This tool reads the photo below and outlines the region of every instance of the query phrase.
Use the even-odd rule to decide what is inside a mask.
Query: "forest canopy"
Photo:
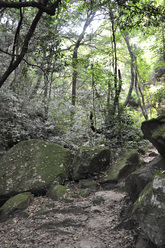
[[[9,91],[11,95],[15,95],[21,103],[22,109],[19,114],[20,118],[28,106],[31,110],[40,109],[44,120],[68,135],[70,132],[72,136],[67,139],[86,140],[93,135],[102,143],[103,138],[98,135],[104,135],[105,143],[113,140],[114,144],[122,145],[127,141],[131,142],[136,139],[141,121],[165,113],[165,89],[164,85],[165,79],[165,4],[164,0],[151,1],[143,0],[95,0],[85,0],[77,1],[73,0],[9,1],[0,1],[0,63],[1,67],[0,76],[0,86],[2,92]]]

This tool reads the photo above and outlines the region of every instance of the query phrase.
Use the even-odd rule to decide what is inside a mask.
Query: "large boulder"
[[[151,182],[153,177],[159,169],[160,170],[165,170],[165,159],[160,156],[158,156],[151,162],[140,168],[128,176],[126,180],[125,181],[125,187],[132,201],[134,202],[138,199],[139,195],[141,192],[149,182]]]
[[[140,195],[138,199],[134,204],[133,213],[135,219],[139,224],[146,236],[158,247],[165,247],[165,174],[159,174],[154,177],[154,178],[152,182],[147,185]]]
[[[2,200],[3,197],[9,197],[18,193],[27,191],[31,192],[35,194],[39,194],[46,191],[55,180],[61,184],[68,179],[71,165],[72,161],[72,155],[69,150],[52,143],[48,143],[40,140],[31,140],[25,141],[19,143],[9,150],[2,158],[0,162],[0,199]]]
[[[113,164],[108,171],[107,176],[101,178],[99,181],[102,187],[108,189],[108,188],[112,188],[113,185],[122,179],[127,177],[127,176],[138,168],[139,168],[141,163],[140,164],[139,154],[136,149],[131,149],[123,154],[116,162],[117,163],[113,163]]]
[[[79,181],[77,180],[84,179],[94,176],[99,175],[107,168],[110,162],[110,152],[109,148],[105,147],[80,147],[77,153],[74,158],[72,168],[72,180]]]
[[[154,118],[150,120],[146,121],[143,122],[141,128],[144,135],[146,139],[148,139],[157,149],[162,156],[165,157],[165,115],[162,115],[155,119]]]

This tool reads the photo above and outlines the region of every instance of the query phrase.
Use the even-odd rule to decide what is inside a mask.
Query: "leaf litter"
[[[119,217],[126,195],[124,192],[119,192],[112,190],[108,191],[100,190],[96,192],[92,192],[88,197],[82,197],[78,196],[73,198],[69,202],[64,199],[60,201],[55,201],[45,196],[35,197],[33,201],[26,211],[26,215],[18,214],[4,222],[0,223],[0,247],[5,248],[128,248],[133,247],[134,238],[132,230],[127,230],[121,227],[120,228],[116,228],[120,223]],[[94,200],[97,196],[104,199],[98,205]],[[75,185],[73,189],[74,192],[76,190]]]

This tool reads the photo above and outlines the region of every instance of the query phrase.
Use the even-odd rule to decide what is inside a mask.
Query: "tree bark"
[[[44,4],[32,1],[28,2],[14,2],[2,1],[0,0],[0,8],[12,8],[16,9],[15,8],[19,9],[23,7],[33,7],[37,8],[43,12],[44,12],[50,15],[54,15],[55,13],[55,11],[58,6],[59,2],[61,2],[61,0],[60,1],[56,1],[53,5],[52,3],[49,7],[44,6],[46,5]]]
[[[109,12],[112,28],[112,42],[113,46],[114,62],[114,84],[115,94],[113,104],[113,111],[115,114],[119,101],[120,85],[118,85],[117,74],[118,69],[117,68],[117,55],[116,38],[115,34],[116,30],[114,20],[114,16],[112,11],[110,7],[109,8]]]
[[[1,75],[0,82],[0,87],[1,87],[12,72],[18,67],[28,50],[28,46],[31,39],[33,35],[37,25],[43,13],[43,10],[39,10],[36,15],[29,29],[29,30],[26,35],[24,41],[21,51],[19,55],[14,55],[14,59],[15,57],[14,61],[12,57],[12,59],[9,66],[2,76]],[[49,1],[50,0],[44,0],[44,6],[46,6]],[[56,4],[57,3],[56,7],[57,9],[58,5],[61,1],[62,0],[57,0]]]
[[[83,30],[79,36],[78,39],[75,44],[73,52],[72,61],[73,72],[72,77],[72,105],[75,106],[76,104],[76,93],[77,81],[77,77],[78,71],[77,73],[78,56],[78,50],[81,44],[82,39],[83,40],[85,33],[85,32],[87,28],[90,24],[92,21],[94,17],[96,12],[91,12],[87,15],[87,19],[84,25]]]
[[[132,50],[129,42],[129,38],[128,34],[124,34],[122,31],[121,33],[125,41],[130,55],[131,61],[131,81],[129,90],[125,101],[123,105],[126,106],[127,106],[132,93],[133,89],[135,85],[135,77],[134,66],[135,68],[134,62],[135,56]]]

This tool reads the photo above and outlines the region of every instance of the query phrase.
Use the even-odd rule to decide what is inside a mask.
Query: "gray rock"
[[[68,188],[62,185],[51,185],[51,186],[47,193],[47,196],[56,201],[60,200],[64,197],[67,192]]]
[[[146,238],[140,235],[138,238],[136,245],[136,247],[134,248],[157,248],[157,246],[155,245]]]
[[[32,201],[33,199],[33,195],[29,192],[25,192],[27,193],[21,193],[15,196],[10,198],[0,209],[0,214],[1,212],[0,219],[3,220],[10,217],[10,215],[14,213],[15,211],[19,210],[23,210],[27,208]]]
[[[96,190],[98,187],[98,183],[96,181],[90,180],[84,180],[80,182],[81,189],[82,188],[88,188],[94,191],[96,191]]]
[[[134,204],[133,213],[135,220],[138,222],[144,233],[153,243],[159,247],[164,247],[165,245],[165,174],[159,174],[154,177],[154,178],[152,182],[147,185],[140,195],[138,199]]]
[[[80,147],[77,153],[74,158],[73,162],[72,175],[72,179],[76,181],[78,181],[81,179],[85,179],[93,176],[100,175],[102,171],[105,171],[110,162],[110,152],[109,148],[105,147]]]
[[[142,131],[144,134],[145,138],[149,140],[157,149],[162,156],[165,157],[165,115],[162,115],[155,119],[152,119],[148,121],[143,122],[141,127]]]
[[[114,163],[108,171],[108,175],[100,179],[99,182],[104,189],[109,189],[113,188],[116,184],[116,183],[122,179],[127,177],[127,176],[138,168],[140,167],[140,162],[139,155],[137,151],[138,150],[131,149],[131,150],[125,153],[118,159],[116,163]]]
[[[12,196],[21,192],[29,191],[35,194],[39,194],[46,191],[54,181],[61,183],[68,179],[70,167],[72,162],[72,155],[70,151],[59,146],[55,144],[49,143],[39,140],[31,140],[27,141],[23,141],[16,145],[4,155],[0,162],[0,198],[3,196]]]
[[[91,194],[92,190],[89,188],[84,188],[86,189],[82,189],[79,193],[80,196],[83,197],[87,197]]]
[[[126,180],[125,181],[125,187],[130,197],[133,202],[137,200],[139,195],[141,192],[145,187],[152,179],[155,173],[159,170],[165,170],[165,159],[160,156],[157,156],[153,161],[137,170],[128,176]]]

